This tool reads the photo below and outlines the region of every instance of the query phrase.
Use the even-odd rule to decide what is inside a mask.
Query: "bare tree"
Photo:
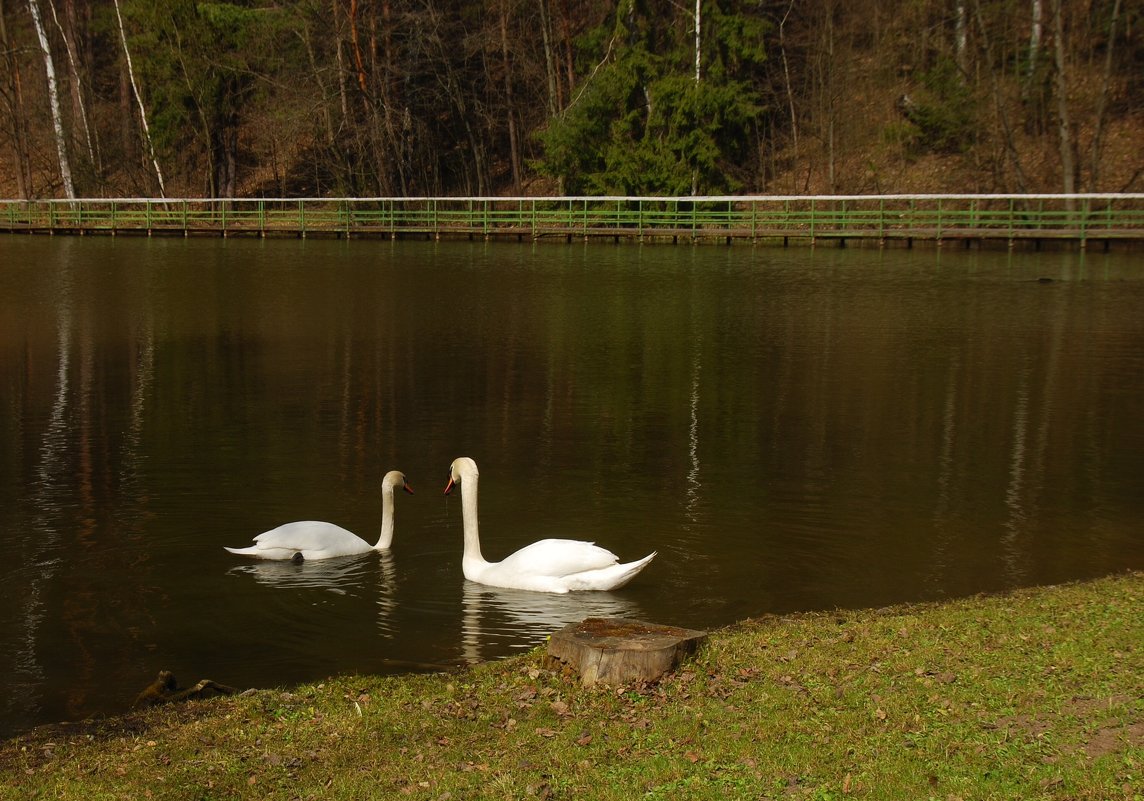
[[[835,20],[837,8],[834,0],[827,0],[822,5],[822,24],[818,43],[819,53],[816,63],[815,90],[818,96],[817,105],[820,138],[825,140],[827,152],[827,191],[834,192],[836,187],[836,124],[838,116],[837,104],[839,88],[844,82],[839,74],[841,65],[836,58],[836,31]]]
[[[139,111],[142,130],[150,158],[155,171],[161,197],[166,197],[163,174],[154,151],[153,141],[151,136],[145,107],[139,90],[127,41],[120,7],[119,0],[114,0],[114,4],[118,23],[118,27],[133,95]]]
[[[1091,150],[1090,191],[1098,192],[1099,183],[1102,142],[1107,104],[1113,68],[1113,54],[1116,32],[1120,18],[1121,0],[1114,0],[1108,31],[1108,41],[1105,54],[1104,70],[1094,123],[1095,127]]]
[[[60,174],[64,186],[65,196],[69,199],[75,199],[75,193],[67,150],[65,131],[59,101],[56,73],[47,35],[41,16],[37,0],[28,0],[30,10],[44,60],[49,92],[49,97],[56,143]]]
[[[0,96],[7,113],[1,116],[5,118],[15,155],[17,190],[20,197],[25,198],[30,197],[31,185],[31,175],[28,145],[27,118],[24,109],[20,65],[8,34],[3,0],[0,0],[0,49],[3,55],[3,64],[6,69],[3,83],[0,87]]]
[[[549,117],[556,117],[559,107],[555,56],[552,45],[552,39],[551,22],[547,0],[538,0],[543,48],[544,52],[548,94],[548,111]]]
[[[1018,192],[1028,192],[1028,181],[1015,144],[1013,130],[1009,122],[1001,82],[996,65],[996,61],[987,27],[982,12],[980,0],[975,0],[974,7],[975,17],[982,44],[988,56],[985,61],[989,66],[989,74],[998,123],[1001,129],[1002,139],[1007,158],[1016,179]]]
[[[798,160],[798,126],[793,89],[788,60],[785,39],[785,27],[796,0],[789,0],[788,6],[778,26],[780,51],[783,68],[784,81],[789,109],[791,128],[791,134],[793,143],[795,160]]]
[[[1063,193],[1072,194],[1075,190],[1075,165],[1073,155],[1073,141],[1068,104],[1068,94],[1062,13],[1062,0],[1053,0],[1054,54],[1056,73],[1059,141],[1063,183],[1062,187]],[[1072,202],[1068,201],[1067,207],[1072,209]]]
[[[94,166],[96,162],[96,157],[86,105],[83,96],[83,84],[80,76],[78,60],[75,50],[73,39],[60,21],[53,0],[47,0],[54,23],[64,44],[70,76],[69,86],[72,99],[74,116],[78,121],[84,137],[89,163]]]
[[[512,68],[509,49],[508,22],[508,11],[507,4],[502,2],[499,11],[500,51],[501,51],[508,135],[510,147],[510,159],[513,189],[513,194],[519,194],[521,190],[523,169],[519,139],[516,121],[516,109],[514,100]]]

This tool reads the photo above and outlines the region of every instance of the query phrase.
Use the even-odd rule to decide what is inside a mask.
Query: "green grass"
[[[42,728],[0,744],[0,799],[418,798],[663,799],[1122,799],[1144,799],[1144,574],[1134,573],[1096,581],[930,605],[761,618],[713,633],[708,647],[675,674],[652,686],[585,688],[547,661],[542,651],[452,674],[397,677],[344,676],[313,685],[166,707],[109,720]]]

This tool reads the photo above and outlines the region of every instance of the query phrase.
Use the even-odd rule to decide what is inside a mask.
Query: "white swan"
[[[400,471],[390,471],[384,477],[382,483],[382,521],[380,535],[376,545],[372,545],[346,529],[328,522],[314,521],[300,521],[288,523],[257,535],[252,546],[244,548],[223,547],[228,551],[235,554],[273,560],[319,560],[342,556],[387,550],[392,542],[394,530],[394,489],[400,487],[411,495],[413,491]]]
[[[505,588],[554,593],[590,590],[612,590],[622,587],[635,577],[655,556],[656,551],[637,561],[620,564],[615,554],[590,542],[562,539],[544,539],[522,548],[499,562],[490,563],[483,558],[479,544],[477,495],[479,473],[475,462],[466,456],[452,461],[446,495],[458,484],[461,488],[464,537],[463,571],[465,578],[476,583]]]

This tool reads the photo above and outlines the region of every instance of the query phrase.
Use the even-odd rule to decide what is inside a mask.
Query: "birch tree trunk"
[[[963,80],[968,74],[968,17],[967,0],[957,0],[955,14],[955,41],[956,63],[962,74]]]
[[[139,90],[127,41],[120,8],[119,0],[114,0],[115,8],[120,36],[133,95],[139,111],[144,138],[148,149],[148,153],[155,171],[161,197],[166,197],[163,175],[155,153],[151,136],[145,107]]]
[[[53,21],[64,43],[70,75],[70,90],[72,98],[74,116],[79,120],[86,146],[89,163],[94,166],[96,162],[95,151],[85,103],[83,97],[83,88],[73,41],[74,37],[70,36],[61,23],[56,10],[54,0],[48,0],[48,5],[52,15]]]
[[[37,0],[28,0],[30,10],[44,60],[49,92],[49,100],[51,108],[61,179],[64,186],[65,196],[69,199],[75,199],[75,193],[67,150],[63,120],[60,108],[55,68],[47,36],[40,13]]]
[[[701,5],[704,0],[695,0],[695,84],[697,88],[703,76],[703,51],[701,44],[700,32],[703,22]],[[699,167],[691,167],[691,196],[694,197],[699,194]]]
[[[1031,78],[1035,72],[1037,63],[1040,57],[1040,52],[1043,30],[1043,0],[1032,0],[1031,24],[1029,50],[1029,61],[1027,75]]]
[[[696,0],[695,5],[694,20],[695,24],[694,28],[695,38],[694,44],[695,56],[695,82],[699,83],[701,79],[701,0]]]

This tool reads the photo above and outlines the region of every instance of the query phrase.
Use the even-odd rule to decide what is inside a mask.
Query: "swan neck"
[[[378,541],[375,546],[375,550],[384,550],[389,548],[392,542],[394,534],[394,495],[393,488],[389,486],[383,487],[382,500],[383,507],[381,528]]]
[[[464,539],[464,560],[469,561],[473,560],[484,561],[480,549],[478,525],[478,479],[476,475],[470,475],[465,477],[461,483],[462,508]]]

